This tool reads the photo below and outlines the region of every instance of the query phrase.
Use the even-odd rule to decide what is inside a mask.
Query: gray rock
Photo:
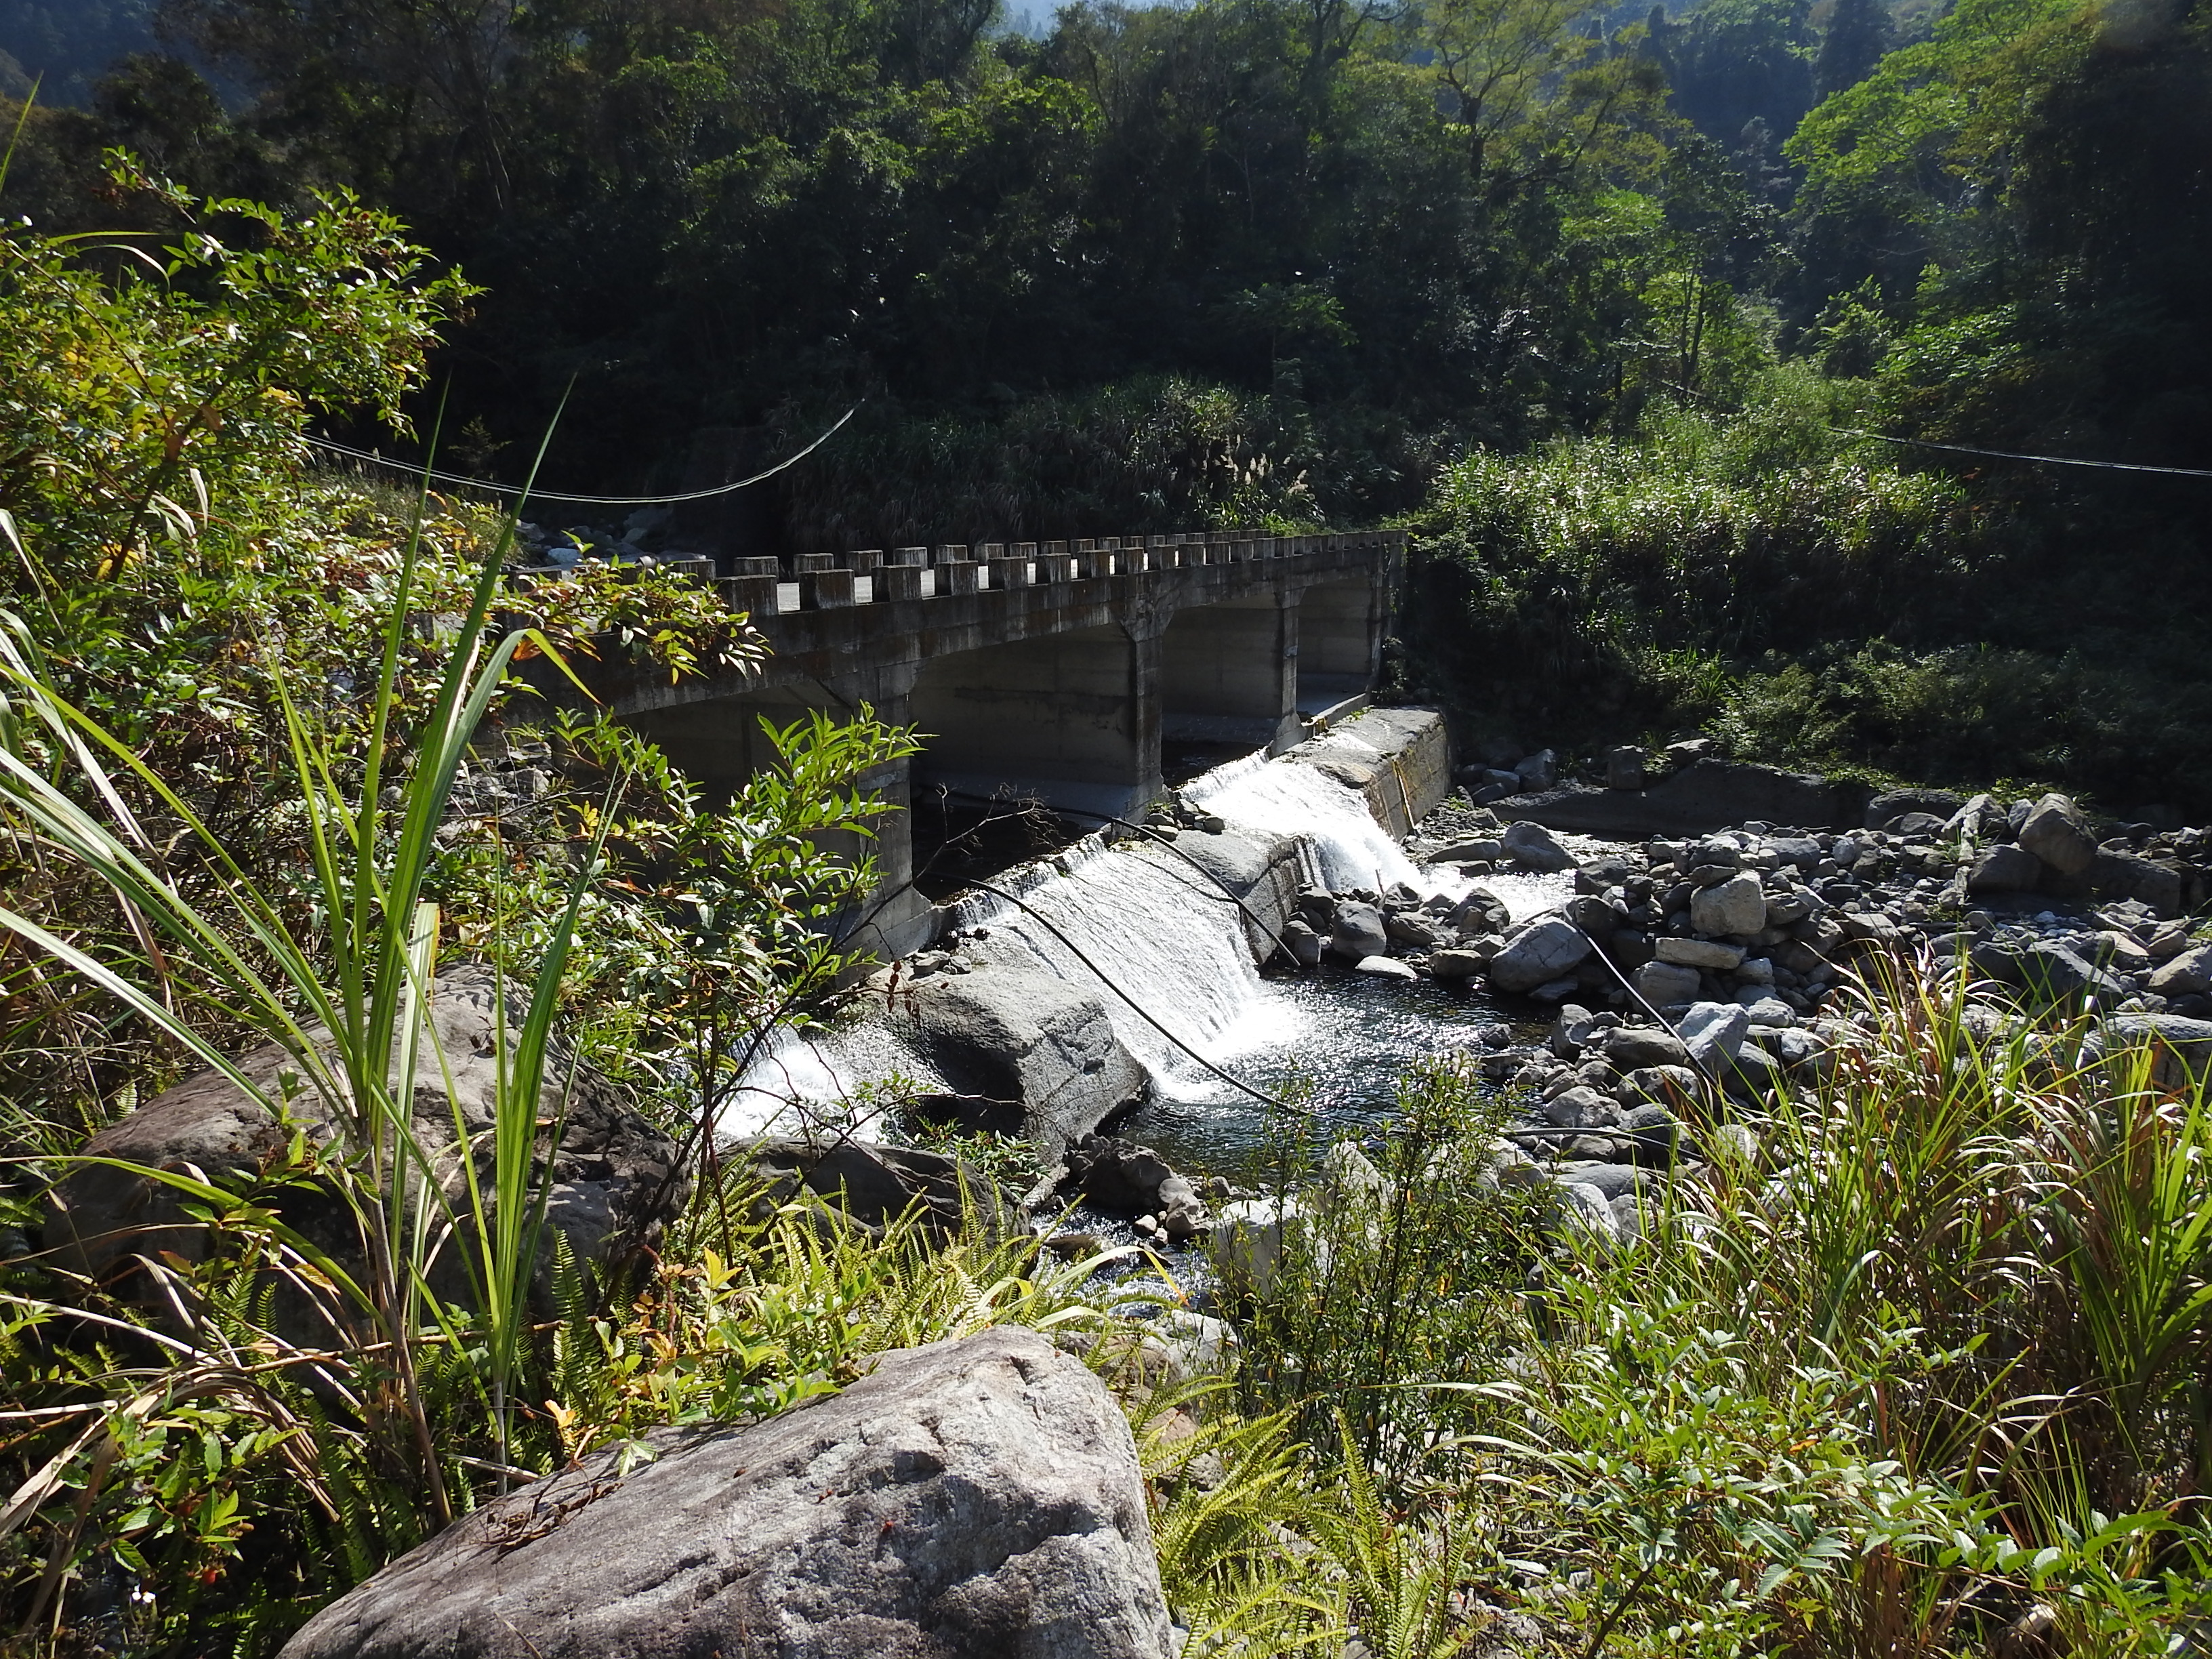
[[[2203,1085],[2212,1074],[2212,1022],[2170,1014],[2120,1014],[2107,1019],[2085,1039],[2081,1053],[2084,1063],[2093,1063],[2123,1048],[2148,1047],[2153,1054],[2151,1080],[2154,1087],[2177,1091]]]
[[[994,1110],[1037,1144],[1049,1161],[1118,1109],[1141,1096],[1146,1080],[1143,1068],[1116,1036],[1102,1000],[1048,975],[988,962],[963,977],[930,979],[916,988],[909,1006],[917,1042],[946,1080],[963,1095],[999,1104]]]
[[[1542,825],[1532,823],[1516,823],[1508,827],[1501,841],[1506,854],[1517,863],[1542,872],[1560,872],[1574,867],[1574,859]]]
[[[1561,1200],[1560,1219],[1566,1231],[1585,1234],[1603,1245],[1617,1243],[1620,1236],[1616,1220],[1604,1194],[1589,1182],[1555,1182]],[[1608,1168],[1615,1166],[1585,1164],[1584,1168]]]
[[[1915,814],[1935,817],[1938,828],[1964,805],[1962,798],[1953,792],[1933,789],[1906,789],[1878,793],[1870,799],[1863,821],[1868,828],[1885,828],[1899,818]]]
[[[549,1288],[555,1233],[564,1235],[580,1260],[611,1262],[653,1245],[690,1195],[675,1142],[629,1108],[619,1091],[593,1070],[556,1059],[548,1067],[537,1115],[561,1124],[559,1142],[533,1164],[551,1179],[539,1268],[541,1294]],[[411,1125],[451,1204],[466,1204],[466,1176],[456,1149],[456,1111],[477,1146],[480,1176],[488,1182],[501,1024],[495,981],[488,970],[461,969],[439,978],[428,1004],[425,1048],[414,1081]],[[77,1162],[47,1195],[46,1242],[62,1266],[134,1298],[141,1287],[131,1259],[172,1252],[191,1261],[204,1260],[210,1243],[204,1224],[183,1208],[175,1188],[106,1164]],[[280,1158],[291,1131],[221,1073],[196,1073],[92,1136],[81,1156],[162,1170],[191,1166],[210,1178],[250,1174]],[[360,1231],[351,1209],[332,1191],[301,1184],[267,1200],[278,1217],[344,1264],[360,1262]],[[271,1097],[283,1094],[280,1078],[298,1073],[298,1060],[270,1043],[251,1050],[234,1063],[238,1071]],[[289,1109],[310,1144],[330,1147],[339,1135],[329,1103],[302,1088]],[[276,1318],[288,1330],[318,1319],[289,1281],[276,1282]],[[450,1251],[433,1287],[456,1302],[469,1299],[467,1279]],[[510,1052],[522,1025],[523,1009],[511,998],[503,1024]],[[327,1044],[328,1033],[317,1029],[309,1038]]]
[[[1177,837],[1171,850],[1147,842],[1130,850],[1155,863],[1172,877],[1191,884],[1210,902],[1226,892],[1240,900],[1239,912],[1255,963],[1264,963],[1273,954],[1278,936],[1298,907],[1299,854],[1297,838],[1240,828],[1229,831],[1215,828],[1185,832]]]
[[[2033,995],[2053,1000],[2080,994],[2104,994],[2117,1000],[2125,994],[2125,988],[2069,945],[2055,940],[2043,939],[2030,945],[2019,962],[2019,982]]]
[[[1392,945],[1406,950],[1426,950],[1437,945],[1441,938],[1439,929],[1429,918],[1416,912],[1394,912],[1386,915],[1383,919],[1385,933]]]
[[[2042,878],[2043,863],[2030,851],[2012,843],[1999,843],[1983,851],[1968,871],[1965,880],[1968,893],[2013,892],[2032,890]]]
[[[1338,905],[1330,933],[1331,952],[1348,962],[1356,963],[1368,957],[1388,956],[1389,943],[1381,911],[1375,906],[1356,901],[1348,901]]]
[[[285,1645],[282,1659],[508,1659],[520,1651],[535,1659],[950,1659],[994,1653],[1036,1659],[1168,1659],[1171,1644],[1134,1444],[1125,1419],[1097,1377],[1031,1331],[1008,1328],[885,1355],[874,1372],[838,1394],[758,1425],[652,1431],[654,1460],[619,1474],[619,1452],[605,1452],[477,1510],[325,1608]]]
[[[1686,1064],[1640,1068],[1626,1075],[1619,1086],[1618,1097],[1626,1108],[1653,1102],[1667,1105],[1696,1101],[1702,1090],[1701,1074]]]
[[[1552,1178],[1563,1184],[1578,1184],[1594,1188],[1608,1203],[1625,1195],[1656,1189],[1664,1180],[1651,1171],[1631,1164],[1592,1161],[1571,1161],[1557,1165]]]
[[[1613,749],[1607,753],[1606,763],[1606,780],[1607,788],[1614,790],[1639,791],[1644,788],[1647,781],[1645,753],[1639,746],[1624,746]]]
[[[814,1141],[792,1137],[768,1137],[738,1142],[727,1151],[730,1163],[747,1166],[767,1185],[756,1200],[756,1209],[765,1210],[806,1194],[834,1207],[866,1229],[878,1231],[909,1211],[917,1212],[941,1234],[951,1233],[972,1213],[1004,1231],[1014,1222],[1014,1207],[988,1176],[950,1157],[918,1149],[858,1143],[841,1135]]]
[[[1467,980],[1482,975],[1487,969],[1489,958],[1474,951],[1455,948],[1443,948],[1431,952],[1429,960],[1430,973],[1435,979],[1450,981]]]
[[[1119,1137],[1091,1135],[1071,1146],[1065,1156],[1066,1185],[1073,1187],[1100,1208],[1113,1213],[1156,1215],[1172,1237],[1187,1237],[1211,1225],[1204,1206],[1190,1180],[1175,1171],[1156,1151]]]
[[[1710,1073],[1739,1059],[1752,1024],[1747,1010],[1732,1004],[1701,1002],[1692,1005],[1677,1024],[1678,1034],[1693,1062]]]
[[[2143,905],[2160,919],[2173,919],[2185,909],[2185,886],[2181,868],[2178,865],[2130,854],[2100,852],[2089,871],[2093,892],[2101,897],[2132,900]]]
[[[1624,1074],[1648,1067],[1687,1064],[1687,1051],[1680,1039],[1673,1033],[1650,1027],[1621,1027],[1605,1034],[1600,1042],[1606,1060]]]
[[[1701,933],[1746,935],[1756,933],[1766,925],[1766,906],[1759,876],[1745,871],[1717,884],[1700,889],[1692,897],[1691,906],[1692,926]]]
[[[1586,961],[1594,949],[1587,938],[1563,919],[1555,916],[1538,919],[1507,939],[1507,944],[1488,964],[1488,977],[1492,988],[1513,994],[1532,991]]]
[[[1363,957],[1353,964],[1354,971],[1378,977],[1412,981],[1420,977],[1414,969],[1406,963],[1386,956],[1376,955]]]
[[[1703,968],[1730,972],[1741,964],[1746,953],[1742,947],[1712,941],[1662,937],[1654,941],[1654,954],[1658,963],[1675,964],[1692,969]]]
[[[1504,856],[1502,843],[1495,838],[1486,837],[1457,842],[1440,848],[1425,855],[1424,861],[1431,864],[1477,861],[1494,863]]]
[[[1701,977],[1695,968],[1660,959],[1644,963],[1630,976],[1638,994],[1656,1009],[1689,1003],[1697,998]],[[1662,945],[1675,941],[1661,940],[1656,943]]]
[[[2054,793],[2045,795],[2033,806],[2017,835],[2019,843],[2051,869],[2064,876],[2085,876],[2097,859],[2098,844],[2084,813],[2069,797]]]
[[[1593,1087],[1580,1085],[1567,1090],[1544,1103],[1543,1118],[1553,1127],[1608,1130],[1619,1124],[1620,1115],[1616,1103]]]
[[[1525,788],[1531,790],[1547,790],[1554,787],[1558,781],[1557,755],[1553,750],[1545,749],[1520,759],[1513,769]]]
[[[2212,943],[2188,947],[2160,965],[2151,975],[2148,988],[2154,993],[2168,997],[2212,993]]]
[[[1294,918],[1285,924],[1281,935],[1282,944],[1291,957],[1300,967],[1310,969],[1320,965],[1326,946],[1324,939],[1304,920]]]
[[[1478,886],[1471,890],[1447,915],[1447,924],[1461,933],[1503,933],[1511,925],[1510,908],[1490,890]]]

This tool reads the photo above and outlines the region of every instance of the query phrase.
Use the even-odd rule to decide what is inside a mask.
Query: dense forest
[[[501,0],[169,0],[155,20],[164,51],[121,57],[76,106],[32,109],[7,177],[7,203],[44,228],[149,228],[168,210],[108,180],[112,148],[192,191],[297,206],[342,190],[388,210],[482,291],[442,339],[431,379],[449,463],[512,478],[548,431],[556,487],[628,493],[719,482],[860,410],[833,444],[720,528],[769,550],[1206,523],[1419,523],[1447,628],[1408,635],[1407,688],[1558,740],[1705,725],[1748,753],[1977,782],[2004,775],[2063,779],[2123,808],[2212,799],[2202,714],[2203,480],[2034,465],[1866,437],[2182,469],[2212,462],[2211,337],[2197,275],[2212,247],[2206,167],[2212,70],[2200,8],[2009,0],[1887,9],[1870,0],[1714,0],[1675,16],[1542,0],[1248,0],[1185,8],[1075,5],[1016,33],[985,0],[639,0],[514,8]],[[51,57],[74,68],[128,20],[94,7]],[[9,40],[62,27],[63,15],[17,9]],[[408,454],[387,429],[331,428]]]

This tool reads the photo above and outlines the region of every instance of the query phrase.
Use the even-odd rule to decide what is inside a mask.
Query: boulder
[[[1171,1238],[1184,1238],[1206,1230],[1212,1223],[1194,1187],[1188,1178],[1173,1170],[1156,1151],[1118,1137],[1090,1135],[1068,1148],[1066,1183],[1078,1188],[1094,1205],[1112,1213],[1155,1215]]]
[[[1034,1332],[1008,1328],[885,1355],[872,1373],[842,1391],[763,1423],[651,1431],[649,1462],[612,1449],[482,1507],[328,1606],[287,1643],[282,1659],[509,1659],[520,1651],[535,1659],[844,1659],[857,1654],[908,1659],[1003,1653],[1034,1659],[1167,1659],[1173,1650],[1133,1435],[1102,1382]]]
[[[1121,1107],[1140,1097],[1146,1081],[1142,1066],[1121,1043],[1100,999],[1044,973],[1010,964],[988,962],[963,976],[932,978],[917,987],[906,1002],[921,1048],[948,1082],[963,1095],[994,1103],[988,1115],[1001,1116],[1036,1143],[1049,1161]]]
[[[2212,994],[2212,943],[2189,947],[2167,959],[2153,971],[2148,988],[2158,994],[2169,997],[2184,995]]]
[[[1766,904],[1758,874],[1746,871],[1696,891],[1691,901],[1692,926],[1699,933],[1707,934],[1747,935],[1758,933],[1766,925]]]
[[[1692,1062],[1711,1076],[1740,1058],[1752,1024],[1747,1010],[1732,1004],[1700,1002],[1691,1005],[1678,1024],[1677,1032]]]
[[[653,1246],[689,1196],[677,1143],[627,1106],[619,1090],[594,1071],[556,1056],[540,1093],[538,1120],[558,1126],[557,1139],[541,1138],[533,1158],[534,1173],[550,1181],[539,1268],[542,1291],[549,1289],[555,1234],[564,1236],[579,1260],[611,1261]],[[155,1169],[193,1168],[211,1179],[248,1176],[279,1161],[295,1126],[313,1146],[332,1146],[340,1134],[329,1103],[305,1087],[292,1095],[289,1127],[222,1074],[210,1070],[190,1077],[92,1136],[82,1156]],[[465,1204],[467,1178],[456,1150],[456,1114],[476,1145],[480,1178],[489,1184],[501,1024],[496,982],[490,971],[463,968],[440,977],[428,1002],[425,1040],[414,1084],[411,1125],[451,1202]],[[135,1297],[137,1257],[167,1252],[204,1260],[210,1243],[202,1222],[186,1212],[172,1187],[110,1165],[79,1163],[48,1194],[46,1240],[61,1266]],[[264,1199],[278,1217],[343,1263],[359,1261],[360,1236],[351,1210],[337,1194],[313,1184],[294,1184]],[[270,1097],[281,1096],[300,1063],[287,1049],[268,1043],[238,1060],[237,1070]],[[455,1300],[467,1296],[466,1279],[449,1252],[433,1288]],[[307,1313],[289,1280],[277,1287],[280,1324]],[[522,1025],[524,1011],[512,996],[502,1021],[510,1053]],[[316,1029],[309,1039],[327,1044],[328,1032]]]
[[[1575,860],[1542,824],[1534,823],[1516,823],[1508,827],[1500,842],[1506,855],[1520,865],[1549,873],[1573,868]]]
[[[1233,830],[1187,830],[1177,836],[1170,848],[1148,841],[1127,849],[1158,865],[1169,873],[1192,884],[1204,902],[1231,893],[1236,896],[1255,963],[1264,963],[1272,954],[1285,925],[1297,911],[1300,866],[1297,840],[1240,827]]]
[[[1392,945],[1408,950],[1428,950],[1440,942],[1442,933],[1434,921],[1416,911],[1387,913],[1382,920],[1386,934]]]
[[[1690,1003],[1697,998],[1701,979],[1697,969],[1661,959],[1644,963],[1635,970],[1631,980],[1639,995],[1654,1006],[1661,1008]]]
[[[2171,1014],[2119,1014],[2106,1020],[2083,1041],[2083,1062],[2093,1063],[2122,1048],[2148,1048],[2153,1055],[2151,1080],[2154,1087],[2178,1091],[2203,1085],[2212,1073],[2212,1022]]]
[[[1348,901],[1338,905],[1330,933],[1330,950],[1339,957],[1355,963],[1364,958],[1389,954],[1389,942],[1381,911],[1375,906],[1356,901]]]
[[[1487,969],[1489,958],[1481,953],[1470,950],[1446,948],[1432,951],[1429,959],[1429,970],[1433,978],[1448,981],[1462,981],[1482,975]]]
[[[1406,963],[1381,954],[1363,957],[1352,965],[1355,971],[1377,977],[1413,981],[1419,977],[1415,969]]]
[[[1504,947],[1488,963],[1488,978],[1492,989],[1509,994],[1526,994],[1576,968],[1593,953],[1591,941],[1563,918],[1553,916],[1537,919],[1510,937]]]
[[[1486,837],[1456,842],[1440,848],[1424,855],[1424,862],[1433,864],[1476,861],[1494,863],[1504,856],[1503,846],[1498,839]]]
[[[2040,939],[2029,945],[2018,963],[2018,981],[2033,994],[2051,1001],[2081,994],[2100,994],[2117,999],[2126,994],[2124,987],[2069,945],[2055,940]]]
[[[2069,797],[2051,793],[2040,799],[2029,811],[2016,836],[2019,844],[2061,876],[2085,876],[2097,860],[2098,843],[2084,813]]]
[[[1820,776],[1789,774],[1752,763],[1727,762],[1701,756],[1691,758],[1677,772],[1642,791],[1575,787],[1516,796],[1492,807],[1500,817],[1540,823],[1551,828],[1623,837],[1705,834],[1753,821],[1808,828],[1832,827],[1838,820],[1839,792]]]
[[[866,1229],[878,1231],[912,1210],[942,1233],[955,1231],[971,1212],[1003,1232],[1013,1224],[1013,1207],[988,1176],[950,1157],[918,1149],[862,1144],[841,1136],[817,1142],[798,1138],[762,1138],[737,1143],[727,1151],[730,1163],[748,1164],[767,1184],[759,1201],[766,1206],[784,1204],[805,1193],[831,1206]]]
[[[1502,933],[1510,926],[1510,910],[1502,899],[1487,889],[1479,886],[1471,890],[1447,915],[1447,924],[1461,933]]]
[[[1639,791],[1644,788],[1647,781],[1645,753],[1640,746],[1629,745],[1612,749],[1606,757],[1606,787],[1612,790]]]
[[[1285,923],[1282,931],[1281,941],[1285,950],[1300,967],[1310,969],[1317,967],[1321,963],[1327,942],[1303,919],[1294,918]]]
[[[1654,941],[1654,954],[1658,962],[1696,969],[1709,969],[1717,971],[1732,971],[1741,964],[1746,954],[1742,947],[1705,940],[1663,937]]]
[[[2176,864],[2123,853],[2100,853],[2088,871],[2093,892],[2100,898],[2131,899],[2144,906],[2160,920],[2177,918],[2185,908],[2185,884],[2181,867]]]
[[[1914,815],[1935,817],[1937,830],[1965,805],[1964,799],[1954,793],[1944,790],[1909,788],[1877,793],[1869,801],[1863,820],[1868,828],[1885,829],[1899,819]]]
[[[2031,891],[2042,878],[2043,864],[2033,854],[2014,843],[2002,843],[1990,847],[1980,854],[1966,873],[1966,888],[1970,894]]]
[[[1558,783],[1558,763],[1556,752],[1549,748],[1521,758],[1513,769],[1525,789],[1540,791],[1553,788]]]
[[[1645,1068],[1688,1064],[1687,1050],[1680,1037],[1672,1032],[1651,1027],[1620,1027],[1606,1033],[1598,1042],[1605,1058],[1618,1071],[1625,1074]]]

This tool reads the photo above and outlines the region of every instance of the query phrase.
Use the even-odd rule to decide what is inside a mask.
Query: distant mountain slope
[[[40,102],[48,105],[84,106],[102,71],[118,57],[153,46],[152,18],[155,0],[0,0],[0,52],[13,62],[0,65],[0,80],[13,80],[10,70],[20,72],[24,86],[9,85],[3,89],[19,94],[32,79],[40,80]]]

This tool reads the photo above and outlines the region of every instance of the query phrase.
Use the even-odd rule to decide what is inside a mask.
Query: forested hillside
[[[2211,339],[2198,276],[2212,251],[2212,68],[2200,9],[2168,2],[1717,0],[1680,12],[1581,9],[1564,0],[1237,0],[1182,9],[1078,5],[1014,27],[985,0],[641,0],[517,8],[489,0],[167,0],[161,55],[121,59],[82,110],[33,110],[6,183],[9,204],[51,229],[152,224],[161,205],[107,183],[102,151],[119,144],[190,188],[296,204],[342,187],[386,207],[485,290],[437,357],[448,459],[510,477],[551,427],[549,471],[566,487],[629,492],[711,482],[796,445],[857,401],[854,422],[746,521],[763,550],[1238,521],[1345,525],[1413,514],[1443,602],[1418,612],[1404,684],[1495,720],[1575,739],[1702,722],[1747,752],[1973,781],[2005,773],[2065,780],[2122,805],[2212,799],[2212,759],[2198,749],[2203,480],[2032,465],[1850,435],[2184,469],[2212,461]]]

